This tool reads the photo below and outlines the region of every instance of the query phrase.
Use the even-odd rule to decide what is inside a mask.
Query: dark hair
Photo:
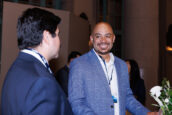
[[[53,38],[54,37],[56,36],[55,32],[59,23],[60,23],[61,19],[57,16],[56,16],[52,13],[48,11],[38,8],[30,8],[23,12],[23,13],[21,17],[19,17],[17,26],[17,30],[18,44],[19,49],[24,49],[30,47],[35,47],[41,43],[42,42],[43,34],[44,30],[45,30],[49,31]]]
[[[81,56],[81,53],[77,51],[73,51],[69,54],[68,59],[68,63],[69,63],[71,59],[76,58],[78,55]]]
[[[129,60],[125,60],[128,61],[130,63],[131,69],[130,74],[129,72],[130,76],[130,86],[132,90],[134,88],[136,83],[137,83],[137,81],[141,79],[140,74],[139,66],[138,65],[136,61],[131,59],[127,59]]]

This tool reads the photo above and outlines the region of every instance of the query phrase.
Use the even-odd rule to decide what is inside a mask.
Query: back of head
[[[60,23],[61,19],[57,16],[56,16],[52,13],[48,11],[38,8],[30,8],[23,12],[23,13],[21,17],[19,17],[17,26],[17,30],[18,44],[19,49],[23,49],[31,47],[32,48],[33,48],[39,45],[42,41],[43,36],[43,32],[44,30],[49,31],[53,38],[54,37],[56,36],[55,32],[59,23]]]
[[[69,54],[68,59],[68,64],[71,60],[72,59],[73,59],[79,56],[81,56],[81,53],[77,51],[73,51]]]
[[[130,79],[131,81],[130,82],[132,88],[132,84],[133,86],[140,78],[141,80],[139,67],[136,61],[131,59],[128,60],[125,61],[128,61],[130,64],[131,68],[130,75]]]

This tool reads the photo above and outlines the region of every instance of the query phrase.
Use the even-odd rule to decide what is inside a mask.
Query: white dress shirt
[[[111,91],[112,96],[116,97],[117,99],[117,103],[114,103],[114,113],[115,115],[119,115],[119,103],[118,90],[118,86],[117,77],[116,68],[114,64],[115,59],[112,53],[109,53],[110,57],[110,58],[109,62],[107,62],[103,61],[103,60],[95,51],[94,49],[94,51],[98,58],[100,62],[106,76],[107,80],[108,83]]]

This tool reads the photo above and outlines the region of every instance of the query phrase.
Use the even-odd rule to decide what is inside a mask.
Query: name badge
[[[117,98],[113,96],[112,95],[113,102],[116,103],[117,103]]]

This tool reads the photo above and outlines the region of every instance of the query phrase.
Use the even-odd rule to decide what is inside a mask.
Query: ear
[[[113,39],[113,43],[114,43],[116,38],[114,34]]]
[[[90,35],[90,41],[93,42],[93,37],[94,36]]]
[[[42,43],[49,44],[49,32],[45,30],[43,32],[43,36]]]

